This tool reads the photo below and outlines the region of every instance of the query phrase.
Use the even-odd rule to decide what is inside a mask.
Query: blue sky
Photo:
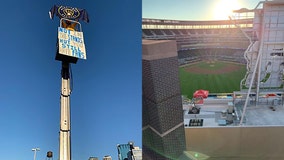
[[[142,17],[145,18],[167,19],[180,20],[215,20],[228,19],[225,13],[232,8],[233,9],[237,9],[244,8],[253,9],[257,5],[260,0],[142,0]]]
[[[87,60],[79,60],[77,64],[72,64],[73,78],[73,91],[71,95],[71,125],[72,160],[87,160],[91,155],[101,158],[105,155],[110,155],[117,160],[116,144],[121,143],[127,143],[131,140],[137,146],[142,147],[141,138],[142,103],[141,98],[142,93],[141,84],[141,1],[135,0],[106,1],[102,0],[61,1],[53,0],[46,1],[26,0],[10,0],[2,3],[1,11],[2,15],[0,29],[0,39],[2,60],[0,64],[0,120],[1,130],[0,137],[1,159],[10,160],[33,159],[32,148],[38,147],[42,150],[37,153],[37,160],[45,160],[47,151],[51,150],[54,154],[54,160],[58,159],[59,137],[59,123],[60,91],[61,81],[60,77],[61,63],[55,60],[55,46],[59,21],[57,16],[53,21],[49,19],[48,11],[54,4],[85,8],[89,14],[90,24],[82,22],[87,53]]]

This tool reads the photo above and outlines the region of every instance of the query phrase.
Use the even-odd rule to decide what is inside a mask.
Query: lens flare
[[[240,9],[241,7],[240,2],[239,4],[238,0],[219,0],[217,1],[216,2],[216,3],[214,7],[213,14],[213,19],[218,20],[228,20],[230,15],[232,15],[232,11],[235,10]]]

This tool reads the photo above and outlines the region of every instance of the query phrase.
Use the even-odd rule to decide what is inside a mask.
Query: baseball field
[[[188,98],[192,98],[194,92],[200,89],[209,90],[209,93],[230,93],[240,90],[240,81],[243,79],[246,72],[246,66],[242,64],[228,62],[220,61],[202,61],[195,63],[186,65],[179,68],[179,75],[182,95],[187,95]]]

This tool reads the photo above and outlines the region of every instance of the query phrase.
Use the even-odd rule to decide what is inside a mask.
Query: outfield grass
[[[214,69],[220,69],[220,67],[227,67],[230,65],[240,65],[241,69],[240,70],[222,74],[202,74],[190,73],[186,71],[185,70],[186,67],[180,67],[179,70],[179,75],[182,95],[187,95],[189,99],[193,97],[192,96],[195,91],[200,89],[209,90],[209,93],[231,93],[234,91],[240,90],[240,82],[244,77],[246,70],[245,65],[238,64],[226,63],[222,62],[222,64],[217,63],[216,61],[215,66],[219,66]],[[200,68],[205,68],[207,66],[208,70],[212,70],[212,67],[204,65],[204,63],[200,63]],[[186,66],[189,67],[191,66]]]
[[[189,65],[189,67],[192,66],[196,66],[200,68],[210,70],[210,71],[214,70],[218,70],[223,68],[227,66],[229,64],[225,62],[217,62],[211,63],[207,63],[203,61],[200,62],[195,64]]]

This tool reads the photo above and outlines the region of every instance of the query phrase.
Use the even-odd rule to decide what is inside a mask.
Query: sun
[[[213,10],[213,19],[218,20],[226,20],[230,19],[228,17],[232,15],[232,11],[235,10],[240,9],[241,7],[241,6],[238,1],[239,0],[218,0],[216,4],[215,5],[214,9]]]

